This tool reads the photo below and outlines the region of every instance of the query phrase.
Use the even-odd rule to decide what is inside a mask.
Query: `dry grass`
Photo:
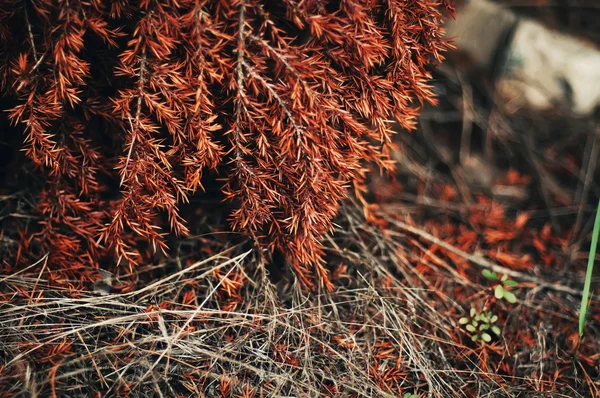
[[[500,303],[495,304],[504,321],[502,337],[488,345],[473,344],[456,321],[470,307],[486,299],[479,282],[445,260],[445,253],[433,254],[414,234],[366,223],[359,209],[349,206],[338,220],[341,226],[327,246],[338,288],[334,293],[303,291],[290,273],[272,278],[257,253],[239,244],[153,281],[139,282],[137,289],[128,293],[106,294],[51,287],[45,273],[0,276],[3,297],[0,306],[0,350],[4,359],[0,372],[2,396],[91,396],[95,394],[138,396],[397,396],[410,391],[424,396],[536,396],[535,392],[554,391],[555,397],[586,397],[576,380],[591,388],[597,384],[585,380],[586,367],[574,373],[564,372],[554,383],[549,382],[565,360],[564,345],[557,336],[559,326],[572,322],[575,333],[577,299],[568,293],[531,285],[515,309]],[[515,344],[515,338],[524,339],[522,317],[540,326],[530,333],[536,340],[527,352]],[[438,276],[432,278],[421,267],[431,267]],[[425,257],[418,246],[431,254]],[[548,320],[540,323],[532,317]],[[589,338],[597,343],[597,335]]]

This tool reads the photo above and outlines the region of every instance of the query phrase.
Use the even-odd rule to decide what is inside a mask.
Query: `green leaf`
[[[515,295],[511,292],[504,290],[503,291],[503,295],[507,302],[508,301],[510,303],[516,303],[517,299]]]
[[[481,337],[485,342],[490,342],[491,340],[491,336],[487,333],[483,333],[482,332]]]
[[[463,317],[459,319],[459,324],[467,324],[469,322],[469,318],[465,317]]]
[[[500,335],[501,331],[499,327],[494,325],[491,329],[496,335]]]
[[[478,322],[475,320],[474,320],[471,322],[472,326],[476,327],[478,326]]]
[[[467,326],[466,324],[466,329],[470,332],[475,332],[476,330],[475,326],[474,326],[470,324],[468,324]]]
[[[508,280],[504,282],[505,287],[506,286],[508,286],[512,287],[517,286],[518,283],[516,281],[512,280]]]
[[[495,272],[485,269],[482,272],[482,274],[486,279],[491,280],[497,280],[498,278],[498,274]]]
[[[490,320],[491,323],[495,323],[498,319],[498,316],[497,315],[493,315]]]
[[[476,312],[474,308],[471,308],[470,311],[470,316],[473,317],[475,316]]]
[[[471,339],[473,340],[471,341],[475,341],[474,342],[478,340],[479,336],[477,335],[473,335]]]
[[[482,330],[480,331],[486,330],[490,328],[490,325],[488,324],[482,324],[479,329]]]
[[[504,290],[502,286],[503,285],[497,285],[494,292],[495,296],[497,299],[501,299],[503,296]]]
[[[481,313],[480,320],[483,322],[487,323],[489,322],[489,318],[486,315],[482,314]]]
[[[474,319],[475,321],[479,321],[482,320],[481,315],[479,314],[477,315],[476,315]]]
[[[600,232],[600,200],[599,202],[596,214],[592,236],[591,244],[589,254],[586,275],[582,295],[582,299],[580,307],[579,326],[579,330],[580,338],[583,334],[590,299],[590,289],[593,270],[597,247],[598,239]]]
[[[508,275],[504,274],[501,279],[502,282],[506,281],[508,279]]]

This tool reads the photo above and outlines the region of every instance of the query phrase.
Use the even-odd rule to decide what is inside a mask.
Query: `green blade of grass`
[[[600,231],[600,202],[599,202],[596,215],[592,237],[589,255],[586,275],[580,308],[579,327],[579,331],[580,337],[582,337],[586,319],[588,308],[590,288],[598,240],[598,238]]]

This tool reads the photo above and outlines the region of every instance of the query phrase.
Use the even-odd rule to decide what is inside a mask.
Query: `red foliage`
[[[231,215],[232,225],[271,249],[281,249],[306,285],[311,285],[312,266],[323,283],[328,284],[320,240],[330,230],[340,202],[351,188],[360,195],[367,170],[373,166],[390,170],[391,118],[407,129],[413,128],[419,103],[434,101],[426,65],[441,60],[446,47],[441,26],[443,9],[452,11],[447,1],[355,0],[324,1],[202,0],[157,1],[43,0],[19,1],[1,0],[0,5],[0,82],[2,90],[17,99],[9,118],[24,130],[26,155],[45,175],[46,185],[39,197],[39,211],[43,215],[42,230],[32,235],[42,252],[50,252],[50,262],[71,266],[94,263],[109,252],[131,267],[139,262],[145,247],[166,251],[162,218],[166,218],[173,233],[184,236],[188,231],[177,207],[201,187],[202,171],[222,166],[227,178],[222,192],[238,205]],[[120,199],[110,198],[111,178],[120,182]]]

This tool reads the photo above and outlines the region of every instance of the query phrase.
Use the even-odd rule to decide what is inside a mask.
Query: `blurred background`
[[[581,239],[591,232],[599,192],[597,173],[600,91],[600,3],[593,1],[571,0],[473,0],[460,2],[456,18],[447,23],[448,36],[452,38],[455,48],[449,55],[447,61],[434,71],[434,84],[439,95],[439,107],[426,107],[420,118],[419,129],[415,134],[399,134],[400,146],[397,156],[404,196],[422,203],[435,203],[445,183],[454,188],[457,202],[466,207],[475,202],[477,194],[483,194],[507,206],[508,212],[535,208],[536,215],[542,218],[548,217],[555,231],[571,230],[570,237],[575,256]],[[375,190],[382,199],[394,200],[393,188]],[[527,183],[515,184],[516,175]]]

